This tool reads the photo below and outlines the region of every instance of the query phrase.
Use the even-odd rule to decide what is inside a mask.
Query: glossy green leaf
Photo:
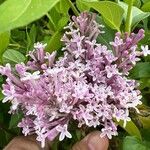
[[[131,26],[133,27],[134,26],[142,20],[146,18],[150,15],[150,13],[144,12],[137,8],[138,7],[133,6],[132,9],[132,22]],[[124,10],[125,12],[124,15],[125,20],[127,16],[128,5],[122,2],[119,2],[119,4]]]
[[[150,1],[146,3],[142,6],[142,8],[141,9],[146,12],[150,12]]]
[[[132,78],[137,78],[135,79],[141,78],[145,78],[150,77],[150,62],[141,62],[139,63],[131,70],[130,75]]]
[[[10,30],[14,28],[26,25],[35,20],[38,19],[47,13],[50,9],[54,7],[57,2],[59,2],[59,0],[18,0],[8,0],[1,5],[0,6],[0,32],[2,32]]]
[[[128,136],[124,139],[123,144],[123,150],[149,150],[149,148],[143,143],[138,139],[134,137],[130,136]]]
[[[141,140],[142,138],[139,130],[135,124],[131,121],[128,121],[125,128],[124,128],[123,123],[124,123],[122,120],[118,122],[116,121],[117,124],[123,128],[129,135],[134,136]]]
[[[2,55],[6,49],[9,43],[10,33],[8,32],[3,32],[5,33],[1,33],[0,36],[0,57],[1,59]]]
[[[10,62],[11,63],[20,63],[25,61],[25,58],[23,54],[18,51],[11,49],[9,49],[5,51],[2,58],[3,58],[3,62],[6,63]]]
[[[113,2],[107,1],[92,2],[84,0],[84,2],[87,6],[91,7],[97,11],[104,17],[106,22],[111,28],[116,29],[119,31],[120,29],[120,27],[122,20],[124,12],[124,10],[117,4]]]

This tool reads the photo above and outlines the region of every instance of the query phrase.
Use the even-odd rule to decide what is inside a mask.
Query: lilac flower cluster
[[[10,113],[13,113],[19,110],[23,111],[24,117],[18,126],[22,128],[25,135],[37,133],[37,140],[41,142],[43,148],[46,139],[53,140],[58,134],[60,142],[66,137],[71,138],[72,136],[69,132],[69,123],[73,120],[77,122],[79,127],[85,126],[92,127],[102,126],[101,132],[101,136],[107,135],[109,139],[113,135],[117,135],[117,126],[114,121],[114,117],[117,121],[124,120],[124,127],[127,121],[131,120],[129,116],[129,109],[133,108],[137,110],[136,106],[141,103],[140,99],[141,99],[140,91],[137,90],[137,83],[133,80],[128,79],[126,75],[138,59],[136,51],[138,41],[143,38],[144,34],[143,30],[141,30],[136,34],[127,35],[126,33],[123,37],[118,33],[116,34],[115,41],[110,43],[113,47],[113,51],[108,50],[106,46],[96,43],[96,37],[104,32],[100,30],[104,27],[96,23],[95,19],[96,15],[84,13],[77,17],[73,17],[73,21],[66,28],[65,26],[66,31],[62,39],[65,44],[64,50],[64,55],[57,60],[55,58],[57,52],[49,53],[44,51],[45,45],[38,43],[34,45],[34,50],[28,53],[29,60],[25,65],[24,63],[18,64],[13,68],[8,64],[4,67],[0,66],[0,74],[7,76],[6,82],[3,86],[4,102],[10,101],[12,105],[10,109]]]
[[[141,59],[137,57],[143,54],[141,53],[136,51],[138,42],[142,39],[143,39],[144,35],[144,31],[142,28],[137,34],[131,33],[131,35],[128,34],[130,33],[125,33],[123,36],[123,38],[121,38],[121,34],[120,33],[116,33],[115,39],[114,42],[110,42],[110,43],[113,47],[114,56],[117,57],[116,63],[118,64],[118,69],[124,73],[124,74],[128,75],[128,71],[132,69],[133,65],[135,65],[137,60],[138,61]]]

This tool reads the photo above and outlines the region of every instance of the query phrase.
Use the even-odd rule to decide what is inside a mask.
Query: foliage
[[[29,50],[32,50],[34,43],[39,41],[47,44],[46,50],[50,52],[57,50],[59,55],[61,55],[60,50],[62,46],[60,39],[64,31],[63,27],[68,23],[72,15],[77,15],[81,12],[86,10],[98,13],[97,21],[105,25],[105,29],[108,34],[103,34],[98,37],[98,42],[108,45],[108,42],[114,39],[114,33],[118,31],[122,32],[131,31],[136,32],[142,27],[145,31],[145,38],[139,43],[139,47],[144,44],[150,44],[150,4],[149,0],[108,0],[110,1],[102,0],[49,0],[0,0],[0,64],[12,63],[13,65],[19,62],[26,62],[25,56]],[[132,112],[131,109],[132,122],[128,124],[124,131],[120,128],[121,141],[120,139],[118,144],[116,144],[115,150],[125,150],[129,149],[133,150],[137,149],[142,150],[148,150],[150,146],[149,143],[150,139],[148,138],[147,133],[150,133],[150,126],[148,125],[150,122],[150,103],[149,99],[150,95],[150,56],[142,58],[142,61],[137,64],[130,73],[130,77],[139,81],[141,90],[143,97],[143,105],[139,107],[140,113]],[[21,134],[19,129],[17,127],[17,123],[20,119],[22,115],[21,114],[15,115],[9,115],[8,113],[10,105],[0,102],[0,150],[15,136]],[[60,148],[63,149],[68,149],[73,143],[81,138],[85,133],[85,131],[77,132],[72,131],[75,137],[72,142],[65,140],[63,144],[63,148],[61,147],[61,143],[54,142],[54,149]],[[5,77],[0,76],[0,90]],[[0,91],[0,100],[4,99],[2,94]],[[130,11],[128,10],[130,4]],[[118,124],[122,127],[121,123]],[[137,135],[140,137],[138,140]],[[129,133],[128,135],[125,130]]]

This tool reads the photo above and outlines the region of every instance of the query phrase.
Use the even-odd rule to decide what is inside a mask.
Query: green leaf
[[[81,130],[76,130],[76,135],[78,140],[81,140],[82,134]]]
[[[59,0],[18,0],[8,0],[1,5],[0,6],[0,33],[6,31],[11,30],[11,29],[26,25],[33,21],[38,19],[47,13],[50,9],[54,7],[57,2],[59,2]]]
[[[15,136],[5,131],[5,135],[7,143]]]
[[[2,95],[2,90],[0,88],[0,101],[2,101],[4,97],[3,93]]]
[[[136,138],[131,136],[128,136],[124,139],[123,144],[123,150],[149,150],[148,146],[147,148],[145,144],[140,141],[140,140]]]
[[[2,55],[6,49],[9,43],[10,33],[8,32],[3,32],[5,33],[1,33],[0,36],[0,60],[2,56]]]
[[[130,75],[131,77],[136,79],[141,78],[145,78],[150,77],[150,62],[141,62],[139,63],[131,70]]]
[[[59,21],[62,17],[60,13],[61,12],[57,12],[59,11],[55,8],[57,7],[53,7],[49,12],[48,14],[49,22],[50,29],[54,31],[54,32],[57,31],[57,25]],[[56,6],[57,6],[57,5],[56,4]],[[59,8],[59,10],[60,10],[60,9]]]
[[[67,15],[69,10],[70,6],[67,0],[60,0],[60,12],[64,14],[65,15]]]
[[[46,47],[46,49],[49,53],[50,52],[60,49],[58,48],[61,48],[62,45],[60,40],[62,36],[61,32],[57,31],[57,32],[53,34],[55,35],[52,35]]]
[[[22,118],[23,117],[21,113],[16,113],[18,114],[11,115],[11,119],[9,123],[9,129],[16,128],[17,128],[18,123],[19,123]]]
[[[50,31],[51,29],[54,33],[55,32],[59,30],[62,30],[65,25],[66,25],[69,20],[69,16],[67,15],[63,15],[65,14],[61,15],[60,13],[61,12],[57,10],[55,6],[53,9],[52,8],[48,15],[49,19],[49,25]]]
[[[3,148],[7,143],[8,142],[6,138],[6,135],[4,130],[0,129],[0,148],[3,149]]]
[[[149,116],[147,117],[140,116],[138,117],[141,123],[142,123],[142,127],[145,129],[149,129],[150,127],[150,117]]]
[[[140,82],[140,88],[139,86],[140,90],[143,90],[145,88],[150,88],[150,78],[140,78],[139,84]]]
[[[90,2],[99,2],[99,0],[79,0],[81,1],[89,3]]]
[[[146,3],[150,1],[148,0],[142,0],[144,2],[142,3]]]
[[[109,42],[114,41],[115,31],[116,30],[113,30],[105,24],[105,23],[102,19],[101,17],[97,17],[96,21],[100,24],[104,25],[105,27],[103,29],[105,33],[101,34],[100,33],[97,39],[97,42],[102,44],[106,45],[109,50],[113,49],[112,48],[112,47],[109,43]]]
[[[141,9],[146,12],[150,12],[150,2],[148,2],[144,4]]]
[[[6,0],[0,0],[0,6],[4,1]]]
[[[150,15],[150,13],[144,12],[137,8],[138,7],[133,6],[132,9],[132,22],[131,26],[133,27],[134,26],[142,20],[146,18]],[[123,8],[125,12],[124,15],[124,19],[126,20],[127,15],[128,5],[122,2],[119,2],[119,5]]]
[[[0,113],[0,122],[4,122],[2,121],[4,120],[3,113]]]
[[[33,49],[33,46],[36,41],[37,31],[37,26],[36,28],[35,24],[33,24],[30,29],[30,31],[26,33],[27,35],[27,52],[32,49]]]
[[[62,17],[58,22],[57,26],[57,30],[60,31],[64,28],[64,26],[68,23],[69,19],[68,17]]]
[[[124,10],[117,4],[113,2],[108,1],[92,2],[84,0],[84,2],[87,6],[91,7],[100,13],[104,18],[106,22],[111,28],[116,29],[119,31],[120,31],[120,27],[122,20],[124,12]]]
[[[58,22],[56,28],[57,26],[57,31],[51,36],[49,41],[46,43],[48,43],[46,47],[46,50],[50,52],[54,51],[55,50],[59,50],[57,49],[61,48],[62,44],[61,40],[60,40],[62,36],[62,33],[61,32],[64,27],[67,23],[69,19],[69,18],[64,16],[64,17],[61,18]]]
[[[150,41],[150,31],[146,31],[148,32],[145,32],[145,36],[140,42],[141,45],[149,45]],[[148,26],[148,25],[147,24],[147,26]]]
[[[84,4],[83,0],[76,0],[76,3],[77,7],[81,12],[85,11],[89,11],[90,7]]]
[[[131,0],[124,0],[125,3],[129,4]],[[134,3],[138,0],[133,0],[133,4]]]
[[[25,61],[25,58],[23,54],[18,51],[11,49],[9,49],[5,51],[3,55],[3,62],[6,63],[10,62],[11,63],[20,63]]]
[[[141,131],[142,137],[145,143],[146,140],[149,144],[149,148],[150,146],[150,141],[149,143],[150,139],[150,135],[149,137],[150,133],[150,132],[149,128],[147,129],[142,129]]]
[[[117,122],[119,121],[115,121],[118,125],[122,127],[126,132],[128,132],[129,135],[134,136],[141,140],[142,138],[139,130],[135,124],[131,121],[128,121],[125,128],[124,127],[123,125],[124,121],[120,120],[122,121]]]

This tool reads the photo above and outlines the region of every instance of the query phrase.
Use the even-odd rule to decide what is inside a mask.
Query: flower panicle
[[[138,47],[138,42],[143,39],[145,35],[144,34],[144,30],[142,29],[140,29],[137,34],[133,33],[132,32],[129,36],[129,33],[125,33],[121,35],[122,34],[118,32],[115,37],[114,42],[110,42],[113,48],[113,52],[116,58],[116,63],[118,66],[119,70],[123,72],[124,74],[128,75],[130,70],[131,70],[138,60],[139,62],[140,60],[140,56],[145,55],[143,56],[147,56],[148,53],[149,55],[148,46],[146,46],[147,50],[145,50],[144,46],[141,47],[142,51],[143,52],[137,51],[136,51]]]
[[[123,39],[118,32],[115,38],[115,41],[110,44],[113,46],[113,52],[107,49],[107,47],[96,42],[96,38],[101,31],[95,20],[95,15],[84,12],[78,17],[73,17],[73,21],[66,27],[66,31],[62,39],[66,45],[63,47],[64,55],[57,60],[55,60],[56,52],[50,53],[44,51],[46,44],[38,43],[34,45],[34,50],[29,53],[29,60],[26,64],[22,63],[15,66],[15,73],[12,68],[8,63],[5,67],[0,66],[0,73],[7,76],[6,82],[3,86],[3,93],[5,96],[3,102],[11,101],[12,105],[10,109],[10,113],[14,113],[21,109],[24,115],[23,120],[17,125],[22,128],[25,135],[37,133],[37,140],[40,141],[43,148],[46,139],[52,140],[59,135],[59,140],[61,141],[66,137],[71,138],[72,136],[69,131],[70,127],[70,121],[75,120],[79,127],[86,126],[95,128],[100,125],[102,126],[101,132],[102,132],[101,136],[107,135],[110,139],[113,135],[117,135],[117,126],[113,119],[116,118],[117,121],[124,120],[124,125],[131,120],[128,109],[133,108],[138,111],[137,105],[141,104],[141,97],[140,92],[137,88],[137,84],[135,80],[128,79],[127,73],[130,69],[131,62],[132,62],[130,57],[133,57],[138,42],[143,36],[143,32],[141,29],[138,34],[124,35]],[[142,47],[145,53],[149,54],[148,47]]]

